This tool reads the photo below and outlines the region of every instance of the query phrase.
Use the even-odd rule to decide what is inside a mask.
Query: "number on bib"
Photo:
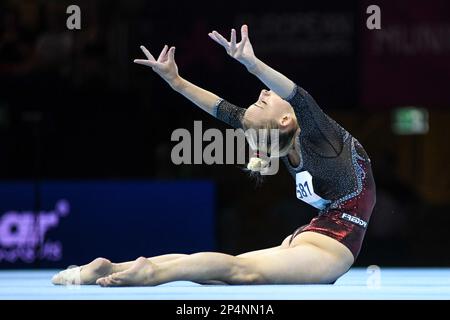
[[[317,195],[314,191],[311,174],[307,171],[303,171],[296,174],[296,190],[297,198],[319,209],[323,209],[330,201],[324,199]]]

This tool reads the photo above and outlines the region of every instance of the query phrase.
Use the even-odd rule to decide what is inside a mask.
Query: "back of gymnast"
[[[369,219],[375,204],[375,186],[369,158],[360,143],[344,129],[322,111],[313,98],[303,89],[283,75],[256,58],[248,34],[248,27],[244,24],[241,29],[241,41],[236,44],[236,31],[232,29],[230,42],[216,31],[208,34],[210,38],[224,47],[229,55],[244,65],[249,72],[261,80],[270,90],[262,90],[258,100],[246,109],[240,108],[189,82],[179,75],[175,59],[175,47],[165,46],[156,60],[144,46],[140,46],[147,59],[136,59],[135,63],[150,67],[176,91],[210,114],[236,128],[259,128],[279,129],[278,154],[296,181],[296,196],[318,209],[318,215],[307,225],[299,228],[276,247],[244,253],[236,256],[213,252],[204,252],[192,254],[170,254],[148,258],[141,257],[134,261],[119,263],[113,263],[104,258],[97,258],[87,265],[62,271],[52,278],[53,284],[68,284],[76,271],[81,284],[97,284],[103,286],[153,286],[173,281],[191,281],[204,284],[331,284],[347,272],[359,254]],[[267,168],[268,161],[260,150],[249,160],[248,169],[259,173]]]

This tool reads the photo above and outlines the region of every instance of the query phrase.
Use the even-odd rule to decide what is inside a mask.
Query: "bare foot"
[[[83,266],[70,269],[64,270],[55,275],[52,279],[52,283],[56,285],[78,284],[83,285],[95,284],[96,280],[102,277],[104,277],[114,272],[113,268],[113,264],[107,259],[103,258],[97,258],[88,264]]]
[[[155,269],[155,265],[146,258],[140,256],[129,269],[120,272],[114,273],[108,276],[103,277],[97,280],[96,283],[104,287],[109,286],[141,286],[154,285],[153,278]]]

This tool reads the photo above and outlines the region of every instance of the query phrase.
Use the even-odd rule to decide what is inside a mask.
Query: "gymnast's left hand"
[[[241,28],[241,41],[238,43],[236,43],[236,30],[234,29],[231,30],[231,38],[229,42],[221,34],[216,31],[214,31],[208,34],[210,38],[225,48],[227,53],[232,57],[237,60],[241,63],[250,71],[256,66],[257,59],[254,53],[253,48],[248,35],[248,26],[244,24]]]

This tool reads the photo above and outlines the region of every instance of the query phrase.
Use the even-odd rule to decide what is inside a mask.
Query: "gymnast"
[[[237,43],[236,30],[232,29],[230,42],[216,31],[209,33],[210,38],[226,49],[227,54],[245,66],[248,71],[259,79],[269,90],[262,90],[256,102],[245,108],[238,107],[214,94],[191,83],[180,76],[175,60],[175,47],[164,46],[157,60],[145,47],[140,46],[147,59],[136,59],[134,62],[151,68],[176,91],[213,116],[236,128],[249,129],[278,129],[279,135],[277,143],[278,152],[271,152],[269,147],[255,150],[247,166],[253,172],[263,174],[273,157],[280,157],[295,180],[297,198],[316,208],[318,213],[309,224],[298,228],[276,247],[244,253],[236,256],[214,252],[204,252],[192,254],[170,254],[147,258],[141,257],[134,261],[113,263],[104,258],[97,258],[87,265],[61,271],[52,278],[53,284],[66,284],[72,282],[76,273],[79,284],[97,284],[103,286],[154,286],[173,281],[191,281],[203,284],[332,284],[350,269],[359,253],[372,211],[376,201],[375,186],[369,157],[358,140],[322,111],[311,95],[287,77],[270,67],[256,57],[249,38],[247,24],[241,28],[241,41]]]

